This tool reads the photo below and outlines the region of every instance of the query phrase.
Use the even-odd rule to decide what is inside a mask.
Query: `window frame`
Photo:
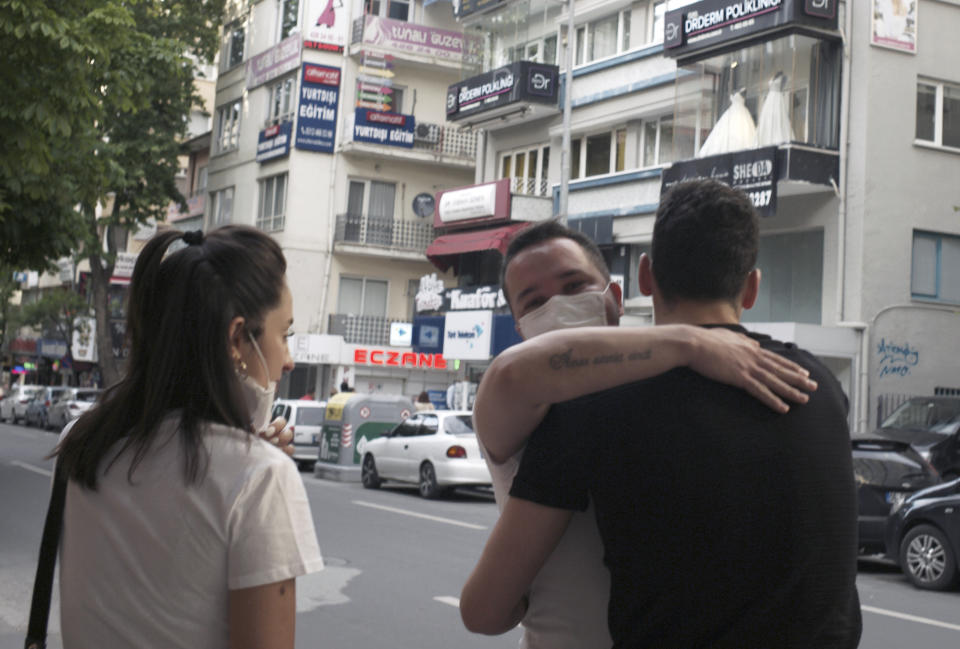
[[[215,154],[219,154],[236,150],[239,146],[240,123],[242,116],[242,99],[239,98],[221,105],[217,109],[217,124],[215,142],[216,147]]]
[[[278,43],[296,32],[300,30],[302,7],[299,0],[278,0],[277,9],[277,41]],[[285,8],[289,2],[296,3],[296,22],[288,27],[284,24]]]
[[[210,192],[211,201],[210,222],[212,227],[229,224],[233,222],[233,208],[235,196],[235,186],[229,186]],[[229,191],[229,210],[225,217],[222,214],[223,198]]]
[[[960,83],[956,83],[934,80],[918,76],[916,86],[916,97],[919,98],[920,86],[926,86],[935,88],[934,111],[934,131],[932,140],[922,139],[918,136],[917,132],[919,125],[919,114],[915,114],[914,144],[925,147],[932,147],[943,150],[960,153],[960,147],[943,143],[944,101],[945,89],[949,87],[956,93],[960,93]]]
[[[951,305],[960,304],[960,287],[956,287],[957,298],[949,298],[943,297],[943,280],[944,276],[942,247],[944,239],[948,239],[960,246],[960,234],[937,232],[922,230],[913,230],[911,241],[910,284],[911,299],[920,301]],[[918,239],[930,240],[935,242],[935,249],[932,260],[934,275],[934,292],[930,293],[917,291],[914,284],[917,263],[915,246]]]
[[[296,113],[298,100],[297,73],[276,79],[269,83],[267,118],[264,126],[269,127],[287,121],[293,121]],[[277,108],[277,93],[282,93],[282,101],[286,100],[286,110]]]
[[[498,178],[510,178],[511,193],[538,196],[550,196],[549,169],[550,142],[515,148],[497,153],[498,164],[497,169]],[[529,157],[532,152],[537,152],[537,161],[534,175],[516,176],[516,160],[519,155],[523,155],[525,173],[529,170]],[[524,181],[533,180],[533,191],[528,191],[527,182],[516,183],[521,177]],[[510,174],[506,176],[504,164],[505,159],[510,159],[509,170]]]
[[[285,224],[285,216],[289,183],[289,175],[287,171],[258,179],[258,195],[256,227],[265,232],[276,232],[283,231]],[[283,180],[281,209],[280,214],[276,214],[277,202],[277,185],[281,177]],[[270,192],[269,196],[273,212],[267,217],[264,213],[264,202],[267,196],[266,191],[269,186]]]
[[[575,170],[571,167],[571,180],[582,180],[620,172],[627,170],[626,153],[627,138],[629,134],[629,129],[625,124],[609,129],[588,132],[571,138],[571,163],[574,157],[573,152],[574,146],[578,147],[577,160],[579,169]],[[609,163],[606,172],[596,174],[586,175],[587,159],[587,140],[600,135],[607,135],[610,139]],[[621,142],[623,146],[623,156],[618,155],[618,148]],[[622,168],[617,168],[621,156],[622,158]],[[623,132],[622,138],[617,136]]]
[[[390,283],[388,279],[383,279],[372,277],[359,276],[351,274],[341,274],[339,277],[337,299],[337,313],[362,317],[381,317],[386,318],[389,312],[390,296]],[[383,304],[383,316],[371,315],[364,313],[366,304],[368,282],[375,282],[384,284],[385,288]],[[346,280],[358,280],[361,282],[360,303],[359,313],[351,313],[343,310],[342,304],[343,288],[343,281]]]
[[[670,120],[671,128],[675,130],[675,122],[673,113],[668,113],[649,118],[645,118],[641,120],[639,131],[639,147],[638,152],[639,168],[646,169],[661,167],[676,161],[677,157],[673,142],[671,144],[672,155],[670,160],[664,160],[662,155],[663,125],[664,120]],[[653,162],[648,163],[646,159],[647,126],[651,124],[655,124],[656,134],[654,145]]]
[[[222,49],[221,50],[221,72],[226,72],[242,65],[245,60],[245,52],[247,44],[245,18],[242,18],[229,23],[224,26]],[[236,40],[236,36],[238,32],[241,34],[242,42],[240,46],[239,59],[234,60],[236,52],[235,48]]]
[[[370,15],[392,20],[403,22],[414,22],[414,16],[415,2],[412,0],[364,0],[363,7],[363,13]],[[394,3],[407,5],[407,17],[403,19],[390,16],[390,5]],[[375,3],[377,11],[372,11]]]
[[[574,57],[573,68],[586,65],[622,54],[630,49],[629,37],[631,33],[630,24],[632,8],[628,6],[617,11],[596,18],[587,22],[581,23],[574,27]],[[615,39],[614,51],[610,54],[599,57],[589,58],[595,36],[593,30],[599,23],[608,21],[614,15],[617,19],[617,27]]]

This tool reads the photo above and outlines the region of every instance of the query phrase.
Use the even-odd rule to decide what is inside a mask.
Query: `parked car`
[[[960,577],[958,562],[960,555],[960,478],[916,492],[908,497],[889,517],[886,528],[886,550],[889,557],[897,562],[903,572],[913,584],[919,588],[933,590],[946,590],[953,586]]]
[[[44,429],[49,429],[49,407],[68,387],[45,387],[38,391],[30,401],[27,406],[25,416],[25,421],[27,425],[34,426]]]
[[[102,390],[91,388],[68,388],[50,405],[48,416],[50,426],[56,430],[62,429],[68,422],[78,417],[84,412],[94,406]]]
[[[882,554],[884,550],[884,529],[892,507],[900,506],[914,491],[939,483],[940,478],[936,470],[913,448],[906,442],[874,437],[870,435],[853,435],[852,440],[853,465],[858,495],[858,518],[859,550],[862,555]]]
[[[915,397],[906,401],[885,419],[879,428],[871,433],[872,437],[908,443],[913,448],[935,469],[944,480],[951,480],[960,476],[960,397]]]
[[[21,385],[17,384],[12,386],[6,395],[0,403],[0,417],[3,421],[15,423],[25,417],[27,405],[34,395],[40,390],[42,386],[34,385]]]
[[[285,418],[294,435],[293,443],[294,447],[294,453],[293,457],[301,468],[312,469],[317,460],[321,434],[325,416],[326,402],[309,400],[279,400],[274,403],[271,420],[281,417]]]
[[[384,435],[366,443],[362,450],[361,481],[365,488],[376,489],[386,480],[417,484],[423,498],[437,498],[454,486],[491,486],[491,476],[480,451],[472,423],[472,412],[439,410],[418,413],[406,419]]]

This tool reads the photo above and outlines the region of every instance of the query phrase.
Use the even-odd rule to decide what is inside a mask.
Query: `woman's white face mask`
[[[521,317],[518,322],[518,327],[523,338],[528,339],[553,330],[592,326],[603,326],[607,324],[605,294],[610,288],[609,283],[603,291],[589,291],[571,295],[558,294],[553,296],[543,305]]]
[[[277,386],[277,382],[269,379],[269,370],[264,357],[256,341],[248,330],[247,334],[258,356],[264,372],[264,376],[267,377],[267,387],[263,387],[254,379],[248,375],[241,378],[241,386],[246,404],[251,418],[250,422],[255,432],[260,432],[266,429],[271,420],[271,413]]]

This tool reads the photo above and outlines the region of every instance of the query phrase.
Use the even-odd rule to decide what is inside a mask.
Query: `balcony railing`
[[[419,122],[416,126],[414,142],[414,150],[425,151],[440,155],[463,158],[474,159],[476,154],[477,135],[475,131],[461,128],[424,122]]]
[[[546,178],[539,179],[526,177],[510,177],[510,184],[511,192],[515,194],[520,194],[545,197],[550,195],[550,186]]]
[[[357,344],[385,346],[389,344],[391,322],[403,322],[402,320],[380,316],[345,314],[329,314],[329,333],[333,335],[341,335],[346,343]]]
[[[420,252],[424,252],[435,238],[433,225],[429,221],[425,222],[347,213],[337,215],[334,241]]]

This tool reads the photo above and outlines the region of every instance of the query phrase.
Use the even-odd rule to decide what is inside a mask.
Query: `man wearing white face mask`
[[[474,408],[475,425],[493,480],[498,505],[502,511],[527,439],[552,404],[639,379],[654,376],[679,366],[687,366],[713,379],[742,387],[773,409],[781,413],[789,408],[780,397],[802,403],[808,396],[796,388],[816,389],[800,366],[759,348],[756,342],[733,332],[678,325],[652,328],[598,328],[618,324],[623,311],[620,285],[612,282],[601,252],[589,238],[552,221],[523,230],[508,246],[500,281],[524,342],[503,352],[485,373]],[[475,623],[464,610],[464,621],[471,630],[488,633],[504,632],[523,619],[523,648],[576,649],[609,648],[612,643],[606,621],[610,577],[602,561],[602,546],[591,509],[574,515],[562,539],[534,580],[527,598],[527,605],[506,628],[489,629]]]

